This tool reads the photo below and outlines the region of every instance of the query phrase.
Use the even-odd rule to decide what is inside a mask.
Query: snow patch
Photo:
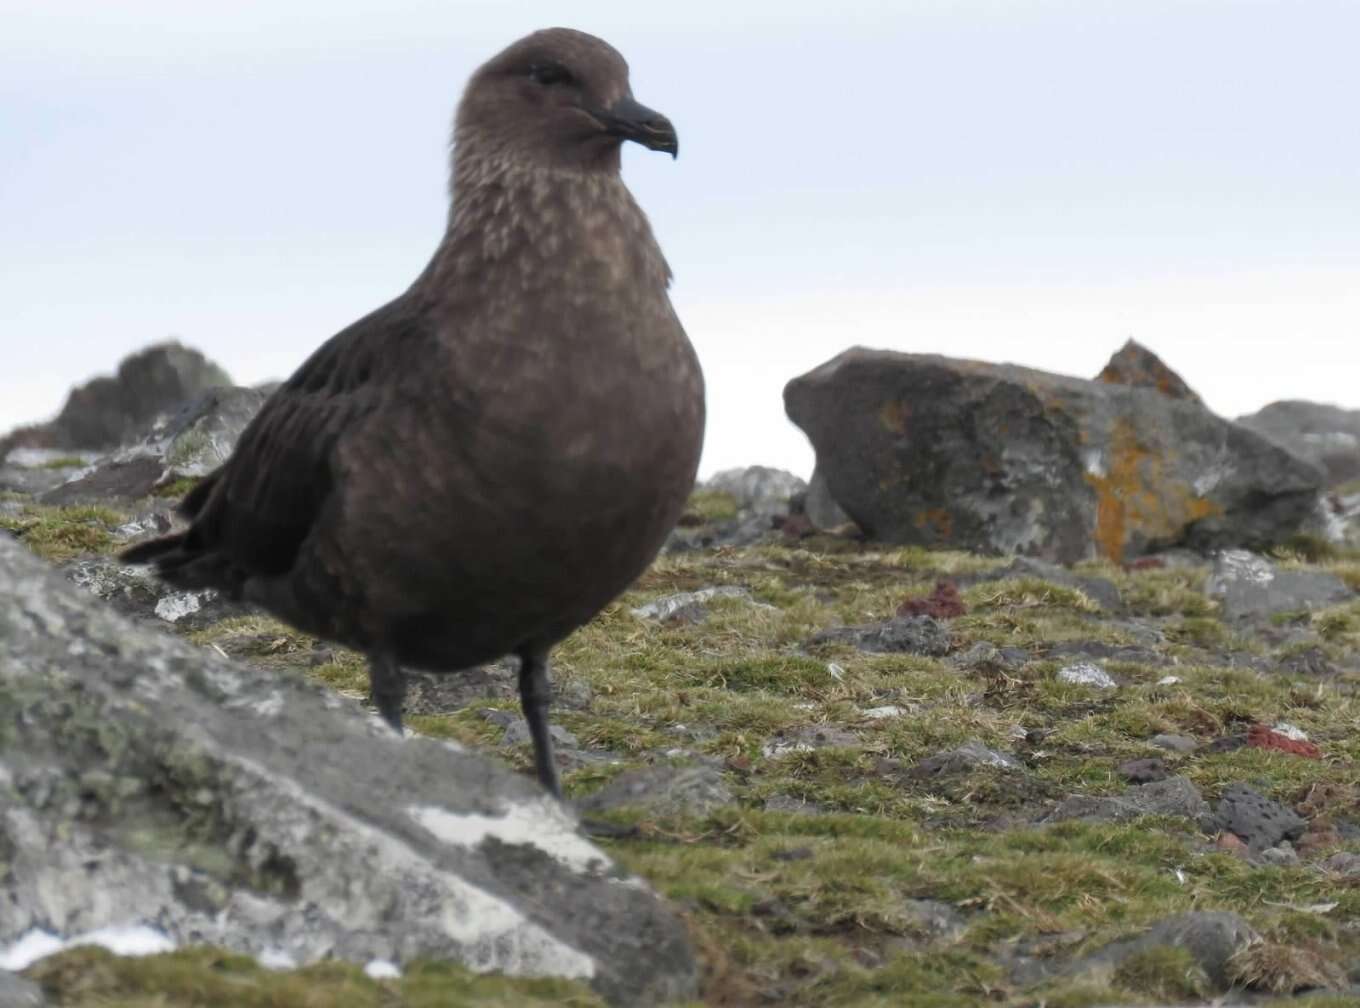
[[[161,931],[141,924],[107,926],[66,939],[40,929],[32,929],[9,946],[0,948],[0,968],[12,972],[21,971],[39,960],[72,947],[93,945],[102,947],[120,956],[139,956],[155,954],[175,950],[175,943]]]
[[[283,970],[296,968],[297,963],[293,956],[278,947],[268,947],[259,953],[256,958],[260,965],[268,969]]]
[[[391,961],[382,959],[375,959],[368,962],[364,967],[364,974],[373,979],[396,979],[402,975],[399,967]]]
[[[477,847],[490,837],[511,845],[531,844],[578,874],[608,869],[613,864],[596,846],[575,832],[575,823],[555,801],[545,799],[507,807],[503,815],[457,814],[433,806],[411,806],[406,811],[415,821],[445,842],[469,848]]]

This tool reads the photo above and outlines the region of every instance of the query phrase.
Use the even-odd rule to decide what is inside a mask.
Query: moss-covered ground
[[[687,919],[705,969],[701,1005],[1065,1007],[1205,1003],[1205,979],[1178,949],[1143,953],[1102,976],[1064,975],[1061,966],[1173,913],[1232,909],[1246,918],[1265,940],[1233,964],[1233,976],[1257,997],[1309,1008],[1357,1003],[1325,989],[1360,966],[1360,879],[1322,871],[1318,862],[1339,851],[1360,852],[1360,599],[1322,611],[1282,614],[1258,632],[1228,625],[1203,591],[1204,565],[1127,571],[1103,563],[1077,570],[1118,587],[1126,611],[1111,616],[1078,589],[1038,579],[969,582],[997,559],[815,539],[662,557],[621,599],[555,651],[555,676],[589,700],[554,712],[585,748],[613,753],[618,762],[592,762],[565,778],[571,796],[585,795],[628,768],[669,760],[713,762],[735,801],[702,814],[610,813],[626,829],[603,845],[672,901]],[[586,1005],[598,1002],[580,985],[475,976],[445,964],[416,965],[397,980],[375,980],[337,963],[275,972],[220,951],[199,949],[129,961],[84,948],[52,957],[27,970],[58,1004],[84,1007]],[[1157,756],[1213,801],[1228,783],[1244,782],[1307,816],[1315,842],[1295,864],[1265,864],[1219,848],[1195,821],[1172,817],[1040,825],[1037,820],[1068,794],[1115,795],[1129,786],[1117,769],[1124,760]],[[947,657],[864,653],[847,644],[808,644],[818,630],[889,619],[905,597],[925,595],[941,577],[959,577],[968,613],[948,621],[955,643]],[[198,631],[194,638],[243,660],[318,679],[355,697],[367,688],[362,660],[338,648],[317,654],[313,640],[261,615],[235,619]],[[52,559],[109,549],[120,515],[96,508],[0,514],[0,524]],[[479,712],[516,705],[501,694],[464,707],[411,718],[414,729],[478,746],[528,771],[529,750],[498,748],[500,731]],[[719,585],[746,587],[751,598],[715,598],[700,621],[659,623],[634,616],[631,608],[666,594]],[[1056,671],[1073,660],[1048,653],[1064,643],[1122,646],[1137,658],[1102,661],[1119,688],[1103,691],[1058,680]],[[933,777],[909,772],[919,761],[973,739],[1016,757],[1020,772],[983,767]],[[1256,722],[1300,727],[1321,750],[1320,760],[1256,748],[1211,746]],[[1284,565],[1329,570],[1360,589],[1360,556],[1298,549],[1276,558]],[[770,742],[819,726],[833,730],[834,745],[768,756]],[[1027,652],[1016,662],[959,661],[978,642]],[[1192,737],[1200,747],[1186,756],[1151,746],[1161,732]],[[1326,675],[1289,672],[1288,659],[1306,650],[1323,656]],[[1021,982],[1011,968],[1020,955],[1040,964],[1040,978]],[[705,514],[722,512],[722,501],[703,500]],[[942,930],[930,918],[941,911],[953,922]]]

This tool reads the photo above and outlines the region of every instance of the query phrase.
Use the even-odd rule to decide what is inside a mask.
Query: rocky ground
[[[1360,553],[1303,538],[1270,557],[1168,553],[1123,568],[1100,562],[1067,568],[958,553],[878,547],[798,521],[742,511],[729,493],[699,493],[671,548],[623,598],[557,650],[555,723],[568,792],[593,819],[616,827],[601,845],[681,908],[704,963],[703,1005],[1060,1006],[1222,1004],[1357,1005],[1360,987]],[[408,968],[400,978],[376,979],[342,964],[276,971],[209,947],[125,960],[88,947],[43,959],[22,974],[56,1005],[323,1006],[598,1004],[581,984],[480,977],[441,963]],[[14,490],[0,497],[0,526],[118,608],[273,675],[316,680],[362,703],[367,682],[361,658],[206,595],[174,595],[108,559],[119,543],[164,525],[169,495],[52,507]],[[415,732],[466,743],[529,771],[530,753],[508,664],[456,678],[418,680],[408,708]],[[55,457],[31,466],[33,487],[83,459]]]

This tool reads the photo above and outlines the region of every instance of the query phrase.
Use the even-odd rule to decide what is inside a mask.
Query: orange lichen
[[[899,435],[906,434],[911,411],[909,406],[900,400],[893,400],[884,404],[879,412],[879,422],[886,430]]]
[[[923,530],[930,529],[937,539],[946,540],[952,537],[952,516],[949,511],[943,508],[933,508],[917,512],[913,519],[916,527]]]
[[[1086,473],[1085,478],[1097,496],[1095,539],[1101,555],[1116,563],[1123,562],[1125,549],[1133,532],[1140,532],[1148,540],[1173,539],[1189,523],[1221,513],[1221,508],[1213,501],[1195,494],[1183,482],[1165,479],[1163,458],[1142,444],[1131,420],[1121,416],[1113,425],[1107,451],[1108,464],[1105,474]]]

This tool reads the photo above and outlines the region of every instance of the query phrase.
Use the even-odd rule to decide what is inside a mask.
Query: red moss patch
[[[1311,742],[1294,740],[1258,722],[1249,729],[1246,744],[1251,747],[1276,750],[1315,759],[1321,759],[1320,749]]]
[[[938,581],[930,596],[912,597],[903,601],[897,611],[897,616],[902,617],[921,615],[927,615],[937,619],[947,619],[963,615],[968,611],[954,582],[946,580]]]

